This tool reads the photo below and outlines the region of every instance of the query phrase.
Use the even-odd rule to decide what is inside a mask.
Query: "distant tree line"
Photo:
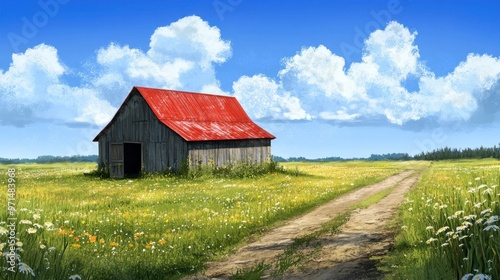
[[[308,159],[304,157],[293,157],[285,158],[277,156],[273,156],[273,160],[277,162],[327,162],[338,161],[361,160],[377,161],[382,160],[435,160],[458,159],[470,159],[493,158],[500,159],[500,145],[491,147],[467,148],[462,149],[445,147],[422,153],[413,156],[410,156],[406,153],[373,154],[366,158],[351,158],[331,157],[312,159]]]
[[[46,155],[40,156],[34,159],[20,158],[11,159],[7,158],[0,158],[0,164],[10,164],[31,163],[48,163],[71,162],[97,162],[99,156],[95,155],[85,155],[63,156],[57,156]]]
[[[361,160],[377,161],[384,160],[392,160],[396,161],[401,160],[434,160],[457,159],[470,159],[493,158],[500,159],[500,145],[491,147],[468,148],[462,149],[452,148],[446,147],[437,149],[427,152],[423,152],[412,157],[405,153],[373,154],[366,158],[352,158],[330,157],[311,159],[303,157],[292,157],[286,158],[278,156],[271,156],[275,162],[327,162]],[[11,159],[7,158],[0,158],[0,164],[40,163],[78,162],[98,162],[98,155],[53,156],[49,155],[44,155],[34,159],[20,158]]]
[[[308,159],[304,157],[293,157],[285,158],[278,156],[273,156],[273,160],[277,162],[331,162],[342,161],[365,160],[373,161],[386,160],[410,160],[413,158],[406,153],[389,153],[387,154],[373,154],[367,158],[351,158],[333,157],[329,157],[313,159]]]
[[[469,148],[461,149],[445,147],[428,152],[423,152],[413,157],[416,160],[433,160],[456,159],[470,159],[493,158],[500,159],[500,146],[496,146],[490,147],[481,147],[473,149]]]

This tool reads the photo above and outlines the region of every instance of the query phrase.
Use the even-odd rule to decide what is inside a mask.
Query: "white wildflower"
[[[476,218],[477,216],[473,214],[471,214],[463,217],[465,218],[463,219],[467,220],[471,220]]]
[[[28,220],[23,219],[23,220],[20,221],[19,224],[23,224],[32,225],[32,222]]]
[[[436,235],[438,235],[443,232],[447,230],[448,229],[450,228],[447,226],[444,227],[442,227],[439,229],[438,230],[436,233]]]
[[[492,216],[488,218],[485,222],[485,224],[491,224],[498,221],[499,219],[500,218],[496,215],[494,216]]]
[[[438,240],[439,239],[433,238],[432,237],[426,241],[426,244],[429,244]]]
[[[482,230],[485,231],[491,231],[489,230],[498,231],[496,230],[500,229],[497,225],[490,225],[486,227]]]
[[[458,216],[463,214],[465,212],[462,210],[458,210],[460,211],[456,211],[454,214],[454,216]]]
[[[480,212],[481,215],[486,215],[484,214],[492,213],[492,212],[491,208],[487,208],[489,209],[486,209]]]
[[[27,263],[20,262],[19,265],[19,272],[26,274],[31,274],[32,276],[36,276],[35,275],[31,267],[26,264]]]

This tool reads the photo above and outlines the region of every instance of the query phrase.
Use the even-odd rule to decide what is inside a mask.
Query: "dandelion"
[[[143,235],[145,233],[141,232],[136,232],[138,233],[134,233],[134,237],[138,238],[139,237]]]
[[[8,232],[9,231],[5,228],[4,227],[0,227],[0,235],[6,235]]]
[[[119,246],[118,245],[118,243],[116,242],[110,242],[110,244],[109,245],[113,247]]]
[[[105,242],[105,241],[102,237],[99,241],[100,244],[104,244]]]
[[[500,218],[496,215],[494,216],[492,216],[488,218],[485,222],[485,224],[490,224],[498,221],[499,219]]]
[[[161,245],[163,245],[167,242],[163,239],[162,239],[158,241]]]
[[[37,229],[31,227],[27,229],[27,231],[29,234],[33,234],[37,232]]]
[[[93,235],[90,235],[89,237],[89,241],[90,243],[94,243],[96,240],[97,236]]]
[[[81,245],[76,243],[74,243],[70,245],[72,246],[72,247],[77,249],[81,247]]]
[[[438,235],[443,232],[449,229],[449,227],[447,226],[443,226],[445,227],[442,227],[439,229],[438,230],[436,233],[436,235]]]
[[[36,276],[35,275],[31,267],[26,264],[27,263],[20,262],[19,265],[19,272],[29,275],[27,274],[31,274],[32,276]]]
[[[60,229],[58,233],[61,235],[66,235],[67,233],[67,231],[63,229]]]

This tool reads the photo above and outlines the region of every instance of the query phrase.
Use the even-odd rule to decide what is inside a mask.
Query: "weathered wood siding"
[[[174,132],[159,121],[140,94],[134,93],[120,109],[117,114],[116,118],[99,140],[99,161],[101,166],[109,166],[109,155],[110,143],[114,143],[133,142],[142,144],[142,151],[143,165],[146,172],[158,172],[165,171],[169,168],[178,171],[182,163],[187,159],[188,153],[187,142]]]
[[[256,139],[252,140],[241,140],[219,141],[188,142],[189,158],[190,166],[209,165],[215,164],[217,166],[222,166],[230,164],[237,164],[242,162],[261,163],[269,159],[271,155],[271,148],[270,139]]]

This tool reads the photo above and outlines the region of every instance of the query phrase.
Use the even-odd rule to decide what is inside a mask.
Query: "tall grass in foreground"
[[[279,221],[304,212],[341,194],[364,185],[378,181],[390,175],[411,167],[417,163],[363,162],[307,164],[300,163],[283,165],[289,170],[297,169],[306,175],[292,176],[282,173],[269,174],[255,178],[232,179],[228,178],[199,178],[189,179],[176,177],[154,176],[131,180],[100,179],[82,174],[95,169],[95,165],[81,164],[16,165],[17,193],[17,248],[16,275],[4,270],[0,272],[0,277],[8,276],[14,279],[174,279],[200,270],[206,261],[221,257],[251,234],[259,233]],[[7,223],[6,195],[0,195],[0,250],[4,256],[8,250],[6,233]],[[6,167],[0,178],[1,184],[7,185]],[[3,255],[0,259],[0,267],[9,267]]]
[[[396,239],[395,249],[387,261],[388,279],[500,279],[500,232],[499,228],[500,200],[500,162],[493,160],[454,161],[434,162],[425,174],[416,188],[411,191],[402,207],[401,221],[402,227]]]

